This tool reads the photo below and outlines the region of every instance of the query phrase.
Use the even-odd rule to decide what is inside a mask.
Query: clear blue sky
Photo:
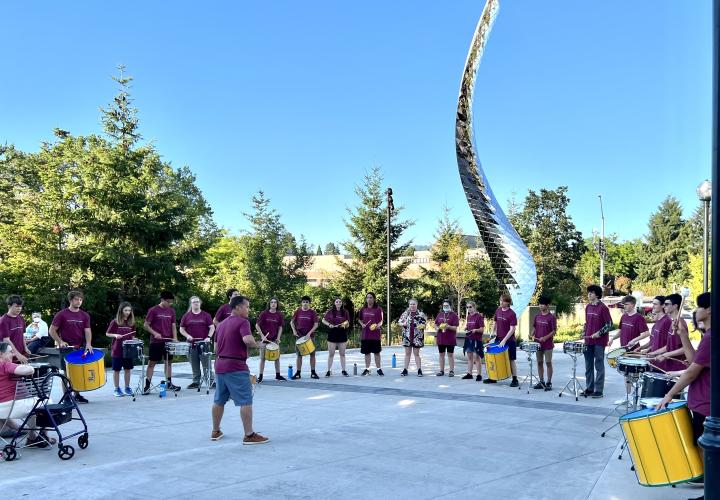
[[[408,233],[418,245],[430,242],[444,203],[451,207],[467,233],[476,232],[458,178],[454,147],[454,116],[460,76],[483,1],[281,1],[228,2],[83,2],[31,4],[17,1],[3,5],[3,72],[0,82],[0,140],[33,151],[59,127],[80,135],[100,132],[98,107],[109,102],[116,91],[110,77],[121,62],[135,79],[133,93],[140,111],[141,131],[173,165],[190,165],[221,226],[237,231],[243,228],[251,194],[262,187],[290,230],[316,244],[348,238],[342,222],[346,207],[355,205],[353,189],[369,166],[380,165],[406,215],[417,223]],[[668,193],[679,197],[688,215],[696,206],[695,186],[710,174],[711,38],[711,1],[627,0],[539,2],[504,0],[481,67],[474,115],[480,155],[491,184],[503,207],[513,192],[522,198],[529,188],[569,186],[571,217],[587,237],[599,223],[598,193],[604,196],[608,231],[626,239],[645,235],[648,217]]]

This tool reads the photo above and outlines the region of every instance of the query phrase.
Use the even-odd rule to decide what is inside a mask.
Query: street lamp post
[[[393,194],[392,188],[388,187],[386,191],[387,199],[387,226],[386,230],[387,272],[386,308],[386,331],[387,345],[391,345],[391,299],[390,294],[391,286],[391,240],[390,236],[391,232],[391,224],[392,212],[394,211]]]
[[[709,261],[709,224],[710,204],[712,197],[712,185],[708,180],[704,180],[697,188],[697,192],[699,199],[703,202],[704,214],[703,241],[703,292],[707,292],[709,287],[708,281]]]
[[[601,216],[601,231],[599,244],[600,264],[600,280],[599,284],[604,294],[604,272],[606,251],[605,244],[605,223],[602,200],[602,195],[598,195],[599,200],[600,204]]]

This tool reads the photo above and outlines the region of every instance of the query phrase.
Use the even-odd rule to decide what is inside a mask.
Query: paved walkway
[[[384,376],[340,378],[337,355],[334,377],[311,381],[307,365],[302,381],[267,381],[255,387],[255,429],[272,439],[266,446],[242,446],[242,429],[236,409],[228,404],[223,425],[225,437],[216,443],[209,440],[211,395],[184,388],[189,382],[189,364],[176,364],[174,381],[184,386],[178,397],[113,398],[109,372],[107,386],[86,395],[92,402],[81,407],[90,427],[90,447],[64,463],[53,450],[23,450],[20,461],[0,463],[0,484],[5,498],[204,498],[368,499],[372,498],[617,499],[621,500],[680,499],[701,495],[698,487],[645,488],[638,485],[628,456],[618,461],[620,432],[616,427],[604,438],[599,435],[617,419],[603,420],[624,391],[621,375],[608,370],[605,399],[557,397],[572,371],[568,355],[555,352],[556,373],[553,392],[509,388],[507,381],[494,386],[461,379],[466,364],[456,363],[456,378],[436,377],[437,351],[430,347],[423,349],[423,378],[416,378],[413,365],[410,377],[399,377],[400,368],[390,369],[390,354],[397,353],[401,367],[401,348],[383,350]],[[354,362],[362,365],[359,351],[348,352],[349,372]],[[326,372],[326,353],[318,353],[318,374]],[[282,356],[283,376],[294,356]],[[518,364],[522,379],[529,367],[523,358]],[[257,372],[257,358],[250,359],[251,370]],[[65,432],[72,428],[70,423],[60,428]]]

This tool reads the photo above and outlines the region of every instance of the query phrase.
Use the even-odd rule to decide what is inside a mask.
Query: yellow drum
[[[306,356],[312,354],[316,349],[313,339],[309,337],[302,337],[296,341],[296,346],[298,351],[302,356]]]
[[[618,359],[626,354],[627,349],[620,347],[622,348],[617,348],[609,351],[606,355],[606,359],[608,364],[611,368],[616,368],[618,363]]]
[[[685,402],[669,403],[666,409],[658,412],[653,409],[645,409],[633,412],[620,417],[620,424],[626,438],[639,483],[644,486],[661,486],[682,483],[701,477],[704,473],[699,449],[693,442],[693,433],[690,415]]]
[[[278,360],[280,356],[280,352],[279,345],[273,342],[269,342],[265,347],[264,352],[264,359],[267,361],[273,361]]]
[[[100,388],[106,384],[106,377],[104,359],[104,353],[98,349],[94,349],[92,353],[87,353],[82,349],[71,352],[65,358],[65,372],[71,383],[73,390],[78,391],[92,391]]]
[[[488,377],[493,380],[503,380],[509,378],[511,375],[510,363],[508,351],[508,346],[501,347],[497,344],[489,344],[485,350],[485,362]]]

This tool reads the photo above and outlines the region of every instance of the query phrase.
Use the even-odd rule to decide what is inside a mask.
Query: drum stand
[[[523,378],[518,387],[520,391],[523,385],[527,379],[528,381],[528,388],[527,393],[530,394],[530,390],[533,386],[533,379],[538,382],[540,382],[540,379],[534,375],[533,368],[534,363],[532,358],[534,353],[532,352],[527,352],[527,357],[529,364],[530,370],[530,374]]]
[[[211,385],[214,381],[213,365],[212,358],[212,353],[213,352],[209,351],[204,353],[200,356],[207,357],[208,368],[202,372],[202,376],[198,385],[197,392],[200,392],[202,385],[205,384],[206,388],[206,394],[209,394],[210,389]],[[202,361],[200,364],[202,369]]]
[[[559,397],[566,393],[570,395],[574,395],[576,401],[580,400],[579,399],[579,394],[583,393],[584,395],[585,390],[576,375],[576,370],[577,360],[579,353],[572,353],[568,352],[567,354],[571,357],[573,364],[572,377],[561,391],[560,390]]]
[[[141,376],[138,382],[135,390],[133,394],[133,401],[136,401],[136,395],[145,393],[144,389],[146,377],[146,361],[150,358],[143,353],[140,353],[139,357],[141,361]],[[160,383],[158,384],[152,385],[148,388],[147,393],[148,394],[160,389]],[[166,356],[163,367],[164,371],[162,375],[164,380],[167,369],[167,365],[169,361]],[[178,392],[172,391],[176,398]]]
[[[624,412],[619,412],[622,414],[628,413],[637,409],[638,400],[640,392],[640,382],[641,378],[639,373],[635,373],[627,376],[631,383],[632,389],[630,393],[626,393],[626,400],[616,405],[603,419],[604,422],[609,416],[617,415],[619,409],[624,407]],[[601,437],[604,437],[608,431],[619,425],[619,421],[601,433]],[[621,449],[624,450],[624,443]],[[622,458],[622,451],[621,454],[619,458]]]

